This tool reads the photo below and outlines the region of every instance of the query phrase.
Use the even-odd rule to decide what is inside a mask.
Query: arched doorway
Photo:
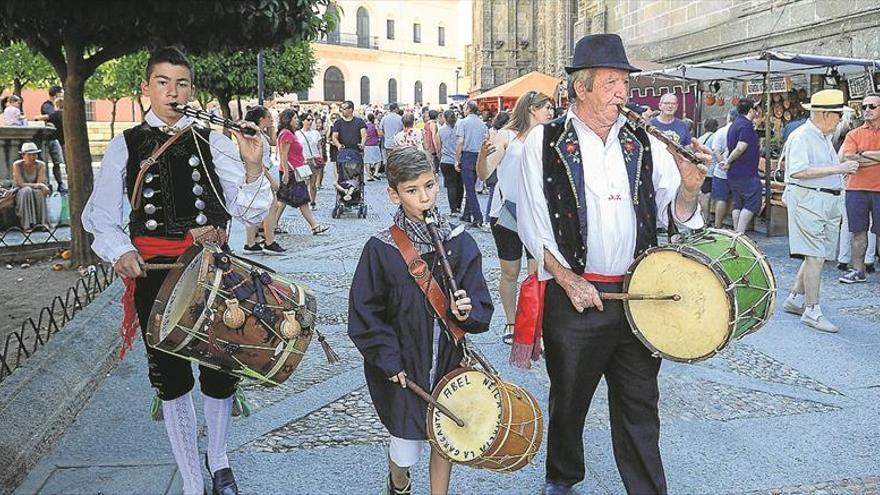
[[[324,101],[345,101],[345,84],[344,77],[340,70],[336,66],[331,66],[326,69],[324,76]]]
[[[370,104],[370,82],[368,76],[363,76],[360,80],[360,104]]]
[[[388,103],[394,103],[398,102],[397,93],[397,83],[396,79],[392,78],[388,82]]]
[[[439,92],[438,103],[441,104],[446,104],[447,102],[447,86],[444,82],[439,85]]]
[[[370,36],[369,15],[367,11],[363,6],[357,9],[356,18],[356,30],[358,47],[363,48],[369,48],[370,44],[369,42]]]
[[[423,86],[421,81],[416,81],[414,87],[414,103],[418,105],[423,104]]]

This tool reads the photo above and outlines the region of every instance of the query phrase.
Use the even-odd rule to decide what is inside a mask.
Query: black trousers
[[[661,360],[653,357],[631,332],[620,301],[604,301],[604,312],[591,309],[578,313],[573,307],[566,292],[552,279],[546,287],[543,325],[546,365],[550,380],[548,442],[546,480],[571,486],[585,478],[583,431],[586,417],[596,388],[601,377],[605,377],[608,389],[610,421],[613,449],[617,466],[627,492],[631,494],[666,494],[667,488],[659,449],[658,376]],[[621,292],[622,284],[596,283],[599,292]]]
[[[461,211],[461,205],[464,195],[464,187],[461,172],[455,170],[454,164],[448,163],[440,163],[440,169],[444,178],[444,185],[446,188],[447,196],[451,211],[456,212]]]
[[[150,270],[146,277],[137,279],[135,291],[135,305],[146,349],[149,367],[149,381],[156,390],[160,399],[167,401],[180,397],[193,389],[194,381],[191,362],[152,348],[146,344],[146,334],[147,324],[152,305],[169,270]],[[202,394],[217,399],[224,399],[232,396],[239,381],[238,377],[200,366],[199,377]],[[161,263],[172,262],[175,260],[155,258],[152,262]]]

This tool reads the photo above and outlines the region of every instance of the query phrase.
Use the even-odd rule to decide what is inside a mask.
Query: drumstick
[[[600,292],[599,295],[600,299],[607,300],[667,300],[680,301],[682,297],[678,294],[648,294],[626,293],[608,293]]]
[[[418,385],[414,382],[408,379],[405,379],[405,383],[407,388],[414,392],[417,396],[437,409],[442,413],[454,421],[457,426],[464,427],[465,423],[447,408],[438,402],[434,398]]]
[[[181,263],[168,263],[164,264],[150,263],[145,263],[141,265],[141,269],[145,271],[156,270],[168,270],[181,268],[185,266]]]

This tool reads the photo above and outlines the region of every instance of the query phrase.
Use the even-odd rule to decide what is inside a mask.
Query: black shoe
[[[866,273],[873,273],[876,271],[875,266],[874,264],[867,264],[866,263],[865,268]]]
[[[542,495],[566,495],[574,493],[572,487],[562,483],[552,482],[546,482],[542,491]]]
[[[239,493],[235,479],[231,468],[227,467],[212,473],[212,495],[238,495]],[[206,453],[205,460],[206,467],[210,473],[207,454]]]
[[[246,253],[252,253],[254,254],[263,252],[263,248],[261,246],[259,242],[255,242],[254,246],[244,245],[243,250]]]
[[[273,241],[273,243],[266,245],[264,245],[262,249],[268,254],[283,254],[287,251],[276,242],[278,241]]]
[[[838,270],[846,272],[849,268],[847,263],[838,263],[837,268]]]

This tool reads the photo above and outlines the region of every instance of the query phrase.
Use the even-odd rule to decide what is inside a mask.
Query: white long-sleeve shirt
[[[621,116],[612,128],[606,143],[569,109],[566,119],[572,120],[579,141],[584,177],[588,235],[587,239],[585,272],[611,276],[624,275],[632,262],[636,240],[636,218],[625,163],[617,135],[626,120]],[[543,158],[544,126],[538,125],[530,132],[526,140],[521,170],[517,203],[517,225],[519,234],[525,246],[537,261],[539,280],[547,280],[554,277],[545,269],[544,251],[545,247],[566,269],[570,267],[559,251],[553,232],[547,202],[543,189]],[[659,223],[667,225],[665,212],[675,198],[681,183],[681,177],[674,159],[663,143],[650,136],[653,165],[653,180]],[[697,206],[697,212],[681,225],[691,228],[699,228],[704,225]]]
[[[126,183],[128,152],[124,136],[120,134],[111,140],[105,153],[93,192],[86,205],[82,218],[84,229],[94,235],[93,250],[103,260],[114,264],[123,254],[136,249],[123,229],[128,222],[129,201],[126,192]],[[223,190],[227,209],[233,217],[250,224],[259,223],[266,215],[272,202],[272,194],[269,181],[262,177],[250,183],[245,184],[245,168],[232,141],[221,133],[211,131],[209,137],[212,159]],[[144,119],[152,127],[161,127],[165,125],[151,110]],[[180,130],[193,122],[191,118],[184,116],[173,127]]]

